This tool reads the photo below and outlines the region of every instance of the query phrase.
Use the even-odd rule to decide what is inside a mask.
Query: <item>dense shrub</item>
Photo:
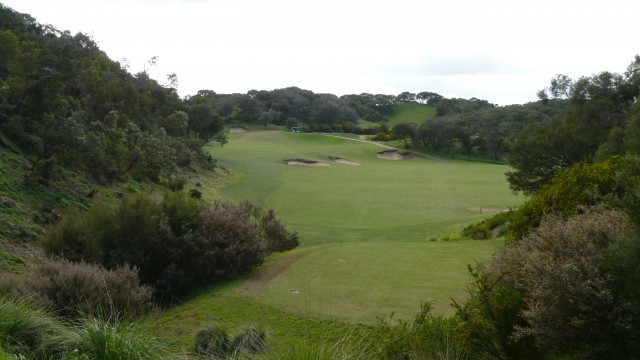
[[[83,263],[75,263],[62,259],[46,259],[41,262],[28,268],[22,274],[0,274],[0,293],[24,297],[30,297],[60,315],[68,317],[91,314],[100,313],[110,317],[125,316],[136,316],[144,313],[151,308],[152,288],[140,285],[136,269],[126,265],[110,270],[98,265]]]
[[[615,187],[614,191],[608,198],[609,202],[618,207],[623,208],[636,224],[640,224],[640,155],[632,154],[627,154],[622,160],[621,166],[617,170],[615,174]]]
[[[519,314],[523,307],[523,295],[520,291],[504,284],[504,273],[492,273],[482,264],[478,264],[475,268],[469,267],[473,281],[469,289],[469,299],[462,305],[454,303],[457,317],[461,319],[463,324],[460,334],[469,353],[480,359],[535,359],[539,357],[534,346],[522,339],[516,339],[512,336],[516,326],[525,322]]]
[[[521,338],[531,337],[540,349],[550,349],[557,353],[565,352],[585,358],[620,357],[628,353],[625,343],[631,333],[626,330],[635,324],[623,307],[612,286],[613,275],[605,268],[603,252],[613,244],[617,243],[629,236],[630,226],[626,215],[618,211],[599,208],[565,220],[557,216],[547,218],[544,223],[515,246],[505,249],[499,256],[495,265],[511,271],[508,280],[513,286],[526,292],[525,300],[526,306],[521,313],[527,324],[518,327],[515,335]]]
[[[463,229],[461,236],[478,240],[494,238],[504,235],[510,219],[511,219],[513,212],[511,209],[511,211],[501,212],[494,215],[480,222],[469,225]]]
[[[274,211],[266,211],[246,201],[238,205],[227,202],[218,202],[207,206],[182,191],[166,195],[160,202],[142,195],[126,199],[117,207],[98,202],[88,212],[68,214],[48,231],[43,247],[49,253],[62,256],[73,261],[88,261],[101,264],[110,269],[129,264],[138,268],[141,281],[153,286],[158,297],[165,298],[182,295],[197,286],[237,275],[261,264],[269,253],[294,248],[299,242],[297,234],[288,232],[276,218]]]
[[[375,141],[389,141],[393,138],[390,137],[392,136],[385,132],[379,132],[370,138],[370,140]]]
[[[608,194],[612,194],[616,186],[615,175],[622,165],[622,157],[613,157],[604,162],[595,164],[579,163],[563,171],[555,177],[550,184],[545,186],[534,195],[515,211],[508,226],[507,237],[510,241],[517,241],[529,231],[537,227],[545,214],[558,213],[565,217],[572,216],[580,205],[590,206],[602,201]]]
[[[636,285],[624,284],[620,281],[638,280],[637,270],[640,265],[640,245],[625,213],[601,206],[566,219],[559,214],[546,217],[539,226],[519,241],[500,250],[490,265],[474,272],[474,282],[467,304],[458,307],[458,313],[464,321],[467,339],[474,352],[493,357],[535,358],[541,355],[567,355],[577,358],[620,358],[639,355],[640,333],[635,325],[640,321]]]
[[[298,246],[299,244],[299,237],[297,232],[290,233],[286,229],[276,217],[275,212],[272,210],[265,211],[251,202],[245,201],[240,204],[243,213],[248,214],[259,230],[259,233],[262,238],[266,240],[267,246],[267,250],[270,252],[280,252],[290,250]]]

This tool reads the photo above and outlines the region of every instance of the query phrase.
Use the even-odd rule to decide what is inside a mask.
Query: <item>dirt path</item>
[[[405,151],[402,149],[378,143],[378,142],[367,140],[350,138],[337,135],[325,134],[321,134],[321,135],[329,137],[339,138],[340,139],[360,142],[367,143],[380,147],[400,151]],[[443,162],[449,162],[449,160],[443,159],[426,153],[414,152],[424,157],[431,160]]]
[[[279,276],[283,272],[292,264],[308,254],[311,251],[307,249],[295,252],[294,254],[289,254],[262,266],[258,271],[245,281],[242,285],[242,289],[251,293],[257,293],[261,291],[267,283]]]

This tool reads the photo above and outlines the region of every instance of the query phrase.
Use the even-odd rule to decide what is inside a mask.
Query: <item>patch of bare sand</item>
[[[234,127],[230,127],[229,130],[230,133],[236,133],[249,131],[247,129],[241,126],[236,126]]]
[[[405,160],[416,159],[420,158],[416,154],[407,152],[401,152],[397,150],[389,150],[385,151],[379,152],[377,154],[378,158],[389,160]]]
[[[360,166],[361,164],[357,162],[346,159],[340,158],[341,157],[330,156],[329,159],[337,163],[355,166]]]
[[[284,160],[285,164],[290,165],[308,166],[315,167],[323,167],[330,166],[330,164],[322,162],[313,161],[298,159],[292,159],[288,160]]]

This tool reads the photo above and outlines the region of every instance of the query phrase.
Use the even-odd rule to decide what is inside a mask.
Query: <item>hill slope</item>
[[[415,123],[419,125],[425,122],[425,120],[429,119],[436,114],[436,107],[431,105],[427,105],[416,103],[398,103],[392,113],[388,115],[389,120],[388,124],[390,128],[399,123]]]

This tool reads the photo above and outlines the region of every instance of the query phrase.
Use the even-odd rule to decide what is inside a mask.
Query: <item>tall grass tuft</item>
[[[210,358],[225,358],[230,352],[231,346],[231,342],[227,333],[224,329],[215,324],[210,324],[203,328],[197,333],[194,348],[194,352],[199,355]]]
[[[265,346],[266,335],[265,331],[255,326],[250,325],[243,328],[242,332],[235,337],[231,343],[231,347],[236,355],[242,354],[253,355],[263,353]]]
[[[235,338],[230,338],[227,332],[216,324],[209,324],[201,329],[196,336],[194,348],[195,353],[206,358],[219,359],[238,359],[253,358],[264,351],[266,335],[265,331],[255,326],[246,326]]]
[[[76,332],[79,337],[77,348],[79,352],[91,359],[102,360],[143,360],[147,359],[151,360],[174,359],[179,358],[164,341],[137,325],[112,320],[93,317],[83,320],[78,326]]]
[[[370,360],[380,358],[375,351],[375,348],[368,337],[360,335],[352,334],[344,337],[336,342],[325,341],[316,343],[305,341],[287,344],[273,345],[265,351],[264,356],[258,359],[299,360]]]
[[[27,354],[32,357],[41,358],[46,354],[50,356],[66,352],[68,348],[73,346],[76,340],[76,335],[67,329],[63,323],[59,321],[43,310],[35,307],[25,299],[17,300],[0,295],[0,345],[6,353],[20,355]]]
[[[445,317],[431,314],[432,307],[431,303],[423,303],[420,311],[412,322],[400,320],[394,323],[393,314],[388,318],[380,319],[377,325],[372,329],[372,337],[375,341],[379,359],[400,360],[434,359],[441,360],[464,360],[470,357],[460,336],[461,321],[455,317]]]

